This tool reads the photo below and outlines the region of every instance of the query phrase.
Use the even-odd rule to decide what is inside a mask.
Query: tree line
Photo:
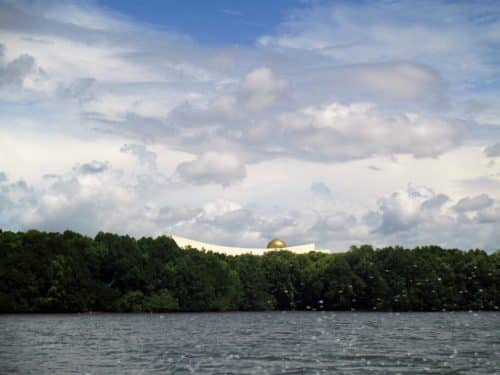
[[[162,236],[156,238],[144,237],[137,240],[132,237],[100,232],[94,239],[74,232],[51,233],[32,230],[25,232],[0,231],[0,313],[56,312],[127,312],[297,310],[408,311],[500,310],[500,251],[489,254],[481,250],[466,251],[429,246],[407,249],[400,247],[388,247],[376,249],[369,245],[355,246],[345,253],[329,254],[320,253],[296,254],[286,251],[270,251],[262,256],[246,255],[230,256],[191,249],[180,249],[170,237]]]

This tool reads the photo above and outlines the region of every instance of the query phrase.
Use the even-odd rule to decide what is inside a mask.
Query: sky
[[[141,237],[174,234],[223,245],[262,247],[273,237],[283,238],[290,246],[313,241],[321,248],[343,250],[358,244],[417,246],[433,244],[463,249],[480,248],[492,251],[500,247],[500,4],[496,1],[251,1],[50,1],[0,0],[0,229],[9,230],[77,231],[92,236],[101,230]]]

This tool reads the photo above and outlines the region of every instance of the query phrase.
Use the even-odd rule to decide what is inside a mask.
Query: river
[[[0,315],[0,373],[41,374],[125,374],[212,373],[273,374],[278,373],[301,374],[412,374],[422,373],[449,374],[500,374],[500,312],[423,313],[260,312],[253,313],[225,313],[137,314],[82,314]]]

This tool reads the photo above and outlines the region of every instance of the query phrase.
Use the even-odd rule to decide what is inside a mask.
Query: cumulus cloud
[[[490,207],[483,209],[478,212],[477,218],[480,223],[496,223],[500,222],[500,206],[498,207]]]
[[[157,166],[157,154],[147,149],[146,145],[132,144],[126,144],[121,147],[120,151],[122,152],[131,154],[136,157],[139,162],[149,168],[154,170]]]
[[[251,211],[243,208],[239,208],[234,210],[227,212],[215,217],[213,220],[213,225],[221,227],[228,231],[233,230],[240,230],[250,228],[254,226],[254,220],[255,220]]]
[[[225,153],[209,152],[201,155],[192,161],[180,163],[177,167],[176,171],[181,178],[186,181],[197,185],[212,184],[219,184],[223,186],[228,186],[233,183],[240,181],[246,177],[246,167],[236,156]]]
[[[475,200],[468,197],[461,199],[457,203],[450,205],[450,198],[442,193],[437,194],[427,187],[410,185],[407,189],[398,190],[378,200],[378,209],[364,214],[359,224],[361,230],[364,224],[369,232],[357,231],[357,238],[365,238],[383,244],[393,244],[395,240],[399,243],[412,246],[414,245],[436,243],[442,246],[464,248],[482,246],[488,248],[494,248],[498,239],[495,233],[498,210],[495,201],[479,202],[485,198]],[[460,211],[457,216],[456,206],[461,207],[467,211]],[[464,215],[465,212],[475,214],[471,215]]]
[[[327,232],[322,234],[328,236],[329,232],[348,231],[356,224],[357,220],[355,216],[351,214],[344,212],[333,212],[323,217],[322,217],[314,224],[313,229],[322,232]]]
[[[414,113],[397,114],[385,113],[374,105],[365,103],[357,103],[346,105],[332,103],[326,106],[305,108],[299,111],[281,114],[272,127],[267,123],[258,124],[249,133],[253,139],[271,152],[296,155],[318,160],[346,160],[364,158],[373,155],[408,153],[418,157],[434,157],[454,147],[459,143],[465,128],[459,124],[453,124],[443,120],[430,118]],[[272,142],[276,139],[281,141],[277,149]]]
[[[494,194],[500,190],[500,180],[495,176],[481,176],[477,177],[465,179],[459,181],[460,185],[461,185],[470,190],[480,192],[490,192]]]
[[[422,212],[420,207],[435,197],[432,191],[425,187],[414,187],[410,186],[407,190],[394,192],[389,196],[380,199],[379,204],[381,215],[381,223],[377,230],[384,234],[390,234],[395,232],[408,230],[419,224]]]
[[[437,194],[428,199],[423,202],[422,201],[421,208],[423,209],[427,209],[431,210],[436,209],[440,209],[444,204],[450,200],[449,197],[444,194]]]
[[[197,152],[223,148],[241,156],[250,162],[281,157],[290,157],[304,160],[327,161],[341,161],[366,158],[375,155],[411,154],[416,157],[436,157],[460,145],[468,130],[467,126],[461,122],[413,113],[400,113],[386,112],[373,103],[354,103],[346,105],[335,102],[322,106],[311,106],[292,111],[281,112],[261,118],[254,113],[246,114],[241,112],[228,117],[231,108],[238,108],[230,97],[223,97],[223,104],[216,101],[217,105],[206,110],[184,105],[175,110],[165,126],[160,122],[156,125],[157,132],[150,135],[168,143],[175,148]],[[182,126],[190,130],[183,133],[173,129],[175,125]],[[213,109],[221,109],[224,113],[215,113]]]
[[[447,104],[447,84],[438,72],[427,65],[407,62],[383,62],[374,64],[360,64],[330,65],[302,73],[304,78],[314,86],[314,92],[306,92],[299,97],[308,104],[312,100],[321,100],[317,93],[323,96],[327,95],[338,102],[370,101],[387,107],[412,109],[419,108],[438,108]]]
[[[0,227],[12,229],[20,229],[20,223],[23,217],[36,199],[32,188],[23,180],[10,181],[6,174],[2,173],[0,180]]]
[[[314,195],[321,199],[326,200],[328,200],[332,198],[332,194],[330,188],[325,184],[321,182],[313,182],[311,185],[310,189]]]
[[[166,226],[178,225],[185,221],[193,221],[202,211],[201,209],[186,207],[178,207],[162,206],[158,211],[154,217],[153,215],[153,220],[157,223],[162,226]]]
[[[34,69],[35,65],[35,61],[33,57],[29,55],[24,54],[8,62],[5,61],[5,57],[4,46],[0,44],[0,87],[6,85],[15,85],[19,86],[22,85],[24,78]]]
[[[247,73],[235,87],[229,89],[221,95],[210,98],[209,103],[192,101],[182,103],[173,109],[168,116],[168,123],[193,128],[200,125],[206,127],[212,125],[217,126],[224,125],[228,127],[230,131],[240,123],[249,121],[249,119],[254,118],[262,111],[272,106],[284,96],[287,83],[285,80],[277,78],[271,69],[267,67],[260,67]],[[242,127],[241,123],[238,127]]]
[[[89,100],[93,98],[90,92],[93,85],[95,85],[96,81],[94,78],[78,78],[66,85],[60,85],[58,88],[58,95],[62,98],[73,98],[83,100]]]
[[[83,164],[74,168],[71,172],[57,176],[50,180],[48,185],[41,189],[35,189],[35,199],[30,207],[22,217],[22,225],[26,228],[38,228],[46,230],[60,230],[76,228],[85,233],[94,233],[101,227],[111,226],[114,220],[120,220],[118,215],[123,214],[124,209],[127,205],[129,194],[126,188],[122,187],[115,179],[113,172],[107,163],[93,162]]]
[[[455,210],[459,212],[476,211],[491,206],[495,201],[486,194],[482,194],[472,197],[467,197],[460,200],[454,207]]]
[[[268,48],[280,48],[307,51],[318,55],[331,57],[346,64],[373,61],[380,62],[389,60],[396,61],[423,61],[437,66],[450,77],[465,80],[472,75],[493,75],[494,60],[488,60],[490,44],[497,45],[494,18],[482,23],[475,22],[478,16],[487,19],[488,14],[495,14],[499,11],[493,3],[470,4],[424,1],[415,6],[409,7],[393,2],[377,2],[369,10],[353,3],[339,2],[312,7],[307,11],[296,11],[287,19],[275,33],[261,37],[259,43]],[[469,31],[482,29],[481,35],[471,35]],[[443,24],[440,20],[447,17],[454,20]],[[463,64],[448,63],[462,60]]]
[[[483,246],[490,249],[498,244],[498,176],[463,166],[460,151],[488,140],[493,143],[481,154],[491,158],[498,156],[497,86],[483,84],[497,81],[498,28],[492,15],[497,9],[492,3],[456,4],[448,2],[421,2],[416,6],[380,1],[370,8],[351,3],[313,4],[284,16],[284,22],[254,44],[238,47],[201,45],[186,36],[133,22],[92,3],[10,2],[0,4],[0,32],[3,44],[0,55],[0,142],[13,139],[12,150],[23,136],[31,140],[29,149],[45,160],[45,170],[28,171],[23,151],[0,154],[0,168],[9,174],[0,174],[0,222],[1,228],[62,230],[68,227],[91,234],[100,229],[142,235],[174,232],[222,244],[260,246],[273,236],[282,236],[291,243],[312,240],[329,247],[346,248],[352,243],[407,244],[435,243],[461,247]],[[287,189],[280,195],[269,181],[276,168],[288,168],[290,176],[308,176],[282,180]],[[72,144],[67,161],[55,163],[46,145]],[[95,140],[95,145],[113,143],[117,150],[106,149],[101,156],[89,154],[89,143],[74,140]],[[437,164],[451,177],[435,179],[430,171]],[[397,189],[415,180],[430,186]],[[120,151],[137,159],[133,167]],[[478,97],[475,109],[465,104]],[[195,155],[194,160],[186,161],[186,154]],[[320,199],[310,204],[311,195]]]
[[[242,103],[250,110],[261,110],[271,106],[286,87],[286,81],[275,78],[273,73],[269,68],[263,67],[251,71],[245,78],[241,87],[240,95]]]
[[[54,231],[70,229],[93,235],[102,230],[114,231],[119,233],[142,234],[165,233],[161,230],[166,224],[172,225],[197,213],[197,211],[175,207],[167,208],[161,199],[154,200],[152,208],[148,205],[140,185],[144,183],[138,175],[126,176],[106,162],[93,161],[88,163],[80,163],[65,173],[54,174],[44,180],[43,184],[34,186],[22,180],[12,181],[7,180],[0,183],[0,226],[5,229],[24,230],[32,228]],[[148,191],[148,197],[158,196],[158,191]],[[163,190],[168,187],[163,185]]]
[[[85,163],[74,168],[74,169],[83,174],[96,174],[101,173],[108,169],[110,164],[106,162],[96,161],[95,160],[89,163]]]
[[[7,47],[19,50],[29,48],[38,61],[51,72],[50,78],[57,88],[55,98],[83,98],[76,106],[86,127],[119,136],[126,134],[144,141],[162,143],[174,149],[195,154],[217,150],[233,153],[247,163],[278,157],[289,157],[327,162],[356,159],[378,154],[409,153],[418,157],[435,157],[459,145],[466,133],[460,122],[432,114],[417,113],[400,109],[418,110],[419,106],[412,107],[411,103],[439,102],[447,88],[436,70],[423,64],[402,61],[350,64],[323,57],[317,69],[303,69],[317,57],[311,56],[308,64],[288,58],[289,51],[283,51],[286,64],[276,64],[266,50],[256,49],[256,58],[249,61],[250,69],[231,69],[225,72],[209,62],[214,56],[229,55],[236,61],[246,59],[249,55],[231,51],[200,50],[188,39],[151,30],[136,37],[139,28],[94,7],[62,6],[40,6],[38,12],[11,4],[6,8],[18,19],[32,19],[36,32],[51,41],[53,30],[57,30],[62,40],[57,42],[74,53],[61,55],[62,48],[54,48],[55,43],[44,46],[28,40]],[[98,63],[89,66],[71,58],[75,55],[87,56]],[[160,41],[180,47],[167,49],[158,48]],[[19,30],[23,23],[6,22],[7,27]],[[386,110],[387,101],[398,103],[398,109]],[[108,48],[102,48],[94,40],[101,40]],[[68,24],[68,15],[76,22]]]
[[[364,94],[382,96],[391,100],[433,100],[438,102],[444,94],[444,84],[442,79],[437,72],[426,66],[416,64],[404,63],[395,63],[391,64],[385,64],[356,66],[345,72],[355,80],[350,84],[360,88],[359,94]],[[345,73],[340,70],[339,74]],[[430,92],[432,97],[428,98]]]
[[[485,148],[484,152],[486,156],[491,158],[500,156],[500,142],[498,142],[494,144]]]
[[[259,210],[231,200],[219,199],[196,205],[192,202],[176,204],[171,194],[177,194],[169,185],[158,182],[158,186],[151,191],[137,187],[142,184],[151,185],[151,181],[146,181],[139,175],[126,176],[109,165],[98,173],[90,173],[83,166],[93,163],[80,163],[68,172],[50,177],[44,186],[35,187],[22,180],[11,181],[5,177],[0,183],[0,223],[4,229],[14,229],[21,230],[31,228],[54,230],[72,229],[92,235],[101,230],[140,235],[170,234],[175,233],[221,244],[244,246],[263,246],[270,237],[280,236],[293,244],[312,241],[323,247],[346,249],[350,244],[371,242],[377,245],[393,244],[395,239],[401,244],[412,246],[424,243],[435,243],[445,246],[471,247],[482,246],[491,250],[495,245],[494,227],[500,221],[498,201],[487,204],[471,204],[472,199],[467,197],[448,207],[449,197],[441,193],[437,194],[428,188],[411,186],[380,198],[376,210],[360,211],[356,214],[333,206],[325,206],[321,212],[314,212],[299,205],[294,210],[286,209],[272,212]],[[469,212],[473,212],[474,216],[454,215],[456,205],[462,206],[467,202]],[[164,200],[160,192],[170,197]]]

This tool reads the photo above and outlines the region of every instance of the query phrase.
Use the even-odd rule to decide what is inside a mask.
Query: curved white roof
[[[262,255],[266,252],[271,251],[277,251],[273,249],[261,248],[250,248],[216,245],[194,240],[172,234],[171,236],[180,248],[185,248],[189,247],[201,250],[205,250],[228,255],[238,255],[245,254]],[[329,250],[317,250],[314,243],[305,244],[296,246],[290,246],[281,250],[285,250],[300,254],[307,253],[312,251],[329,252]]]

